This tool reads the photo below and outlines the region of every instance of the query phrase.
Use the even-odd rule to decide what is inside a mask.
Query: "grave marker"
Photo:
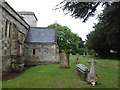
[[[95,68],[96,61],[95,63],[94,59],[92,59],[88,62],[90,66],[90,72],[88,74],[87,78],[87,82],[92,84],[93,85],[97,84],[98,82],[99,84],[98,79],[98,78],[96,74],[95,73],[94,66]]]
[[[75,63],[77,64],[80,63],[79,55],[80,56],[77,52],[76,57]]]
[[[78,77],[82,79],[82,80],[86,80],[87,74],[89,73],[89,69],[83,64],[77,64],[75,67],[75,72],[77,73]]]
[[[69,66],[69,65],[68,62],[69,64],[66,53],[63,51],[61,51],[60,56],[60,67],[63,68],[68,68]]]

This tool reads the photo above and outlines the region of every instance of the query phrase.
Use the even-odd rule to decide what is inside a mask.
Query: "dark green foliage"
[[[103,3],[97,2],[68,2],[64,0],[63,2],[56,6],[64,5],[59,8],[60,9],[62,9],[64,11],[68,11],[68,13],[70,13],[72,17],[83,19],[83,23],[84,22],[90,17],[95,15],[97,13],[95,13],[98,6],[101,5],[104,7],[103,13],[100,15],[99,16],[99,23],[97,23],[94,27],[95,31],[90,32],[87,36],[87,40],[86,44],[89,49],[94,49],[99,55],[100,56],[105,58],[106,57],[115,57],[120,58],[120,27],[120,2],[107,2]],[[111,54],[110,50],[117,51]]]
[[[62,9],[63,11],[67,11],[66,15],[67,14],[71,14],[72,17],[83,19],[83,23],[84,22],[87,20],[88,20],[89,17],[94,16],[98,6],[102,3],[98,2],[74,2],[76,1],[72,2],[68,2],[65,0],[63,0],[61,3],[56,6],[56,9]],[[109,6],[110,3],[109,2],[105,2],[101,4],[104,6]]]
[[[79,40],[80,38],[79,48],[85,48],[84,42],[80,36]]]
[[[91,49],[93,48],[101,57],[110,57],[114,58],[112,57],[120,58],[120,35],[119,37],[120,33],[120,2],[114,3],[116,2],[112,3],[110,3],[112,4],[108,6],[102,11],[104,12],[100,15],[99,19],[99,23],[97,23],[94,27],[95,31],[90,32],[87,36],[87,40],[88,39],[86,44],[90,50]],[[113,53],[112,53],[109,51],[112,50],[117,51]]]

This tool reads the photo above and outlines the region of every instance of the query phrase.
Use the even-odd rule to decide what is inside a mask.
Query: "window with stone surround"
[[[4,25],[5,33],[5,37],[9,37],[10,39],[10,33],[12,26],[11,28],[11,23],[7,18],[5,21],[5,27]]]
[[[35,49],[33,49],[33,55],[35,55]]]
[[[12,23],[10,21],[9,28],[9,37],[10,39],[11,35]]]
[[[9,37],[10,26],[10,22],[8,20],[7,27],[7,37]]]
[[[7,35],[8,25],[9,21],[7,19],[5,22],[5,37],[7,37]]]

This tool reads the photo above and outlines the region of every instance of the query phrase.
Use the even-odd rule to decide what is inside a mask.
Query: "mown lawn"
[[[75,63],[75,56],[71,56],[70,59],[70,68],[59,68],[59,65],[54,64],[48,65],[44,65],[38,66],[31,68],[28,70],[23,74],[15,79],[10,80],[6,81],[3,81],[3,88],[118,88],[118,64],[119,60],[100,59],[96,58],[95,59],[97,63],[96,67],[95,65],[95,70],[99,77],[99,79],[101,83],[100,85],[92,86],[88,84],[84,81],[81,80],[77,77],[75,71],[74,73],[74,68],[76,64]],[[90,60],[88,59],[95,58],[92,56],[84,56],[86,57],[80,56],[81,63],[84,64],[89,67],[90,66],[86,63]]]

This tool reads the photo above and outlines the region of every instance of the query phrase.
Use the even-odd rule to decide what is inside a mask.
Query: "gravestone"
[[[76,57],[75,63],[77,64],[80,63],[79,55],[80,56],[77,52]]]
[[[85,57],[85,51],[83,54],[83,57]]]
[[[90,66],[90,72],[88,74],[87,78],[87,82],[93,85],[97,84],[98,82],[99,84],[98,79],[98,78],[96,74],[95,73],[94,66],[95,68],[96,61],[95,63],[94,59],[92,59],[88,62]]]
[[[63,51],[61,51],[60,54],[60,67],[63,68],[68,68],[69,66],[67,56],[65,52]]]
[[[75,67],[75,71],[80,79],[85,80],[86,80],[87,76],[88,72],[89,74],[89,69],[83,64],[77,64]]]

